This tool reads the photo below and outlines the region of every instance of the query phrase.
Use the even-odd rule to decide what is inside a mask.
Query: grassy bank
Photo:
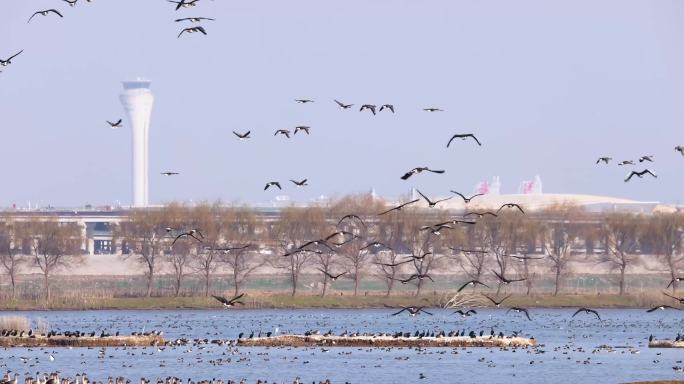
[[[47,306],[43,300],[26,300],[0,301],[0,310],[47,310],[128,309],[190,309],[221,308],[220,304],[210,297],[177,297],[125,298],[74,298],[58,298],[51,300]],[[381,308],[385,306],[416,305],[439,306],[449,295],[440,296],[433,294],[417,297],[409,295],[384,296],[380,295],[355,296],[347,295],[339,295],[322,297],[311,295],[292,296],[283,294],[273,294],[269,295],[248,293],[245,298],[245,308]],[[551,308],[583,306],[597,308],[645,308],[672,301],[658,294],[648,294],[619,296],[615,295],[558,295],[513,296],[505,302],[503,306],[518,306],[532,308]],[[475,295],[476,302],[471,306],[476,307],[489,305],[482,297]]]

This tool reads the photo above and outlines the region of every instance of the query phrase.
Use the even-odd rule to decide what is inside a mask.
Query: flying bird
[[[432,315],[432,313],[425,311],[421,305],[421,307],[417,307],[413,306],[405,307],[404,308],[403,305],[401,310],[397,312],[392,314],[392,316],[395,316],[405,311],[408,311],[410,316],[415,316],[421,313],[425,313],[429,315]],[[390,308],[392,307],[387,307]]]
[[[601,320],[600,316],[597,311],[589,308],[586,308],[582,307],[584,308],[579,308],[572,316],[573,318],[578,314],[583,312],[587,314],[591,314],[595,315],[598,319],[599,320]]]
[[[338,226],[344,221],[347,220],[356,220],[360,221],[363,226],[365,227],[366,225],[364,221],[358,215],[354,214],[348,214],[344,216],[338,221],[337,227]]]
[[[681,155],[684,156],[684,146],[677,146],[673,149],[676,151],[680,152]]]
[[[200,21],[206,20],[210,21],[214,21],[216,20],[212,18],[202,17],[188,17],[186,18],[176,19],[175,22],[189,21],[193,23],[202,22]]]
[[[418,279],[419,280],[428,279],[434,282],[434,281],[430,275],[426,274],[412,274],[411,276],[405,279],[394,279],[400,281],[402,284],[406,284],[411,281]]]
[[[180,239],[186,237],[190,237],[198,241],[198,242],[202,242],[202,239],[204,239],[204,236],[196,229],[192,229],[192,230],[185,232],[182,233],[177,236],[172,243],[171,247],[172,246]],[[199,235],[200,237],[195,236],[195,235]]]
[[[608,164],[612,159],[612,157],[599,157],[597,161],[596,160],[596,164],[599,164],[601,162],[605,162],[603,163]]]
[[[408,263],[412,261],[413,260],[410,259],[406,260],[393,263],[376,263],[374,264],[388,267],[397,267],[404,264]]]
[[[313,101],[315,100],[307,99],[295,99],[295,102],[302,104],[311,103],[315,102]]]
[[[365,105],[362,105],[359,111],[364,111],[362,110],[366,109],[370,110],[373,114],[374,115],[376,115],[376,105],[367,104],[363,104]]]
[[[337,100],[334,100],[340,108],[341,109],[346,110],[344,109],[349,109],[355,104],[345,104]]]
[[[663,294],[673,299],[678,301],[680,304],[684,304],[684,298],[680,298],[675,296],[673,296],[665,292],[663,292]]]
[[[495,271],[492,270],[493,274],[500,280],[502,284],[507,285],[508,285],[515,282],[525,281],[526,280],[525,278],[519,279],[509,279],[500,274]]]
[[[525,213],[521,206],[517,204],[513,203],[505,203],[497,210],[497,214],[504,208],[515,208],[519,210],[522,214],[526,214]]]
[[[365,250],[372,247],[375,248],[385,248],[391,250],[392,250],[392,248],[382,243],[377,241],[374,241],[370,243],[359,249],[361,250]]]
[[[50,13],[54,13],[58,15],[61,18],[63,18],[63,15],[61,13],[54,9],[47,9],[49,10],[38,11],[34,13],[33,14],[28,20],[27,22],[28,24],[31,20],[31,19],[37,15],[46,16]]]
[[[113,129],[122,127],[122,119],[117,120],[119,121],[112,123],[114,122],[106,121],[110,126]]]
[[[451,137],[447,144],[447,148],[448,148],[453,140],[459,138],[462,140],[466,140],[467,138],[471,138],[480,146],[482,145],[480,141],[471,133],[467,133],[469,134],[456,134]]]
[[[76,4],[78,0],[62,0],[65,2],[69,4],[69,6],[74,7]]]
[[[394,211],[401,211],[404,207],[415,203],[419,201],[421,199],[416,199],[405,203],[403,203],[388,210],[382,212],[378,214],[379,216]]]
[[[470,280],[462,285],[457,291],[457,292],[461,292],[464,289],[469,286],[481,285],[487,288],[491,288],[489,286],[484,283],[478,280]]]
[[[280,190],[282,190],[281,186],[280,186],[279,182],[275,181],[272,181],[265,184],[264,191],[268,189],[269,187],[274,186],[276,187]]]
[[[279,129],[275,131],[274,136],[278,136],[276,135],[281,134],[287,137],[288,138],[290,138],[290,131],[285,129]]]
[[[232,131],[234,134],[239,140],[243,140],[251,138],[250,137],[249,134],[250,136],[251,131],[247,131],[246,133],[242,134],[235,131]]]
[[[655,312],[653,311],[669,309],[679,310],[679,308],[677,308],[667,305],[661,305],[654,307],[646,311],[648,313]]]
[[[11,64],[12,63],[11,60],[16,57],[24,51],[23,48],[22,50],[15,54],[9,57],[8,59],[4,60],[0,59],[0,66],[7,66]]]
[[[653,162],[653,155],[643,155],[645,156],[641,156],[638,160],[640,163],[646,161]]]
[[[244,305],[244,302],[240,301],[240,299],[244,296],[244,292],[230,299],[226,299],[225,297],[213,295],[211,296],[223,304],[223,306],[229,308],[234,306],[237,304]]]
[[[406,180],[412,176],[412,175],[421,173],[422,172],[426,171],[434,173],[441,174],[445,173],[445,171],[443,170],[434,170],[430,169],[427,167],[416,167],[404,174],[401,178],[402,180]]]
[[[464,203],[467,204],[471,202],[471,200],[475,198],[476,197],[485,195],[482,193],[480,193],[467,197],[460,193],[456,191],[451,190],[449,191],[459,196],[463,199]]]
[[[634,165],[634,161],[630,160],[624,160],[626,161],[621,161],[621,162],[617,164],[621,166],[624,165]]]
[[[205,35],[207,35],[207,33],[205,29],[201,26],[198,26],[194,27],[189,27],[184,29],[178,34],[177,38],[180,38],[183,33],[191,33],[200,32]]]
[[[485,216],[489,215],[493,217],[497,217],[499,216],[495,213],[487,211],[483,212],[469,212],[464,215],[464,217],[470,216],[473,215],[479,217],[477,218],[482,218]]]
[[[318,268],[319,272],[320,271],[332,281],[335,281],[340,277],[348,273],[347,271],[337,275],[333,275],[322,269]]]
[[[307,179],[304,179],[300,181],[293,180],[289,180],[297,186],[300,187],[307,186]]]
[[[294,135],[298,134],[297,133],[297,132],[302,131],[306,133],[308,136],[310,133],[309,131],[310,127],[308,126],[297,126],[296,128],[295,126]]]
[[[645,174],[649,174],[655,178],[657,178],[657,175],[650,170],[649,169],[645,169],[639,172],[635,171],[630,172],[627,177],[624,181],[626,182],[630,181],[632,177],[636,175],[637,176],[640,178],[642,178]]]
[[[684,277],[674,277],[669,283],[666,288],[668,288],[672,286],[676,282],[680,282],[684,280]]]
[[[439,112],[443,111],[442,109],[433,107],[429,107],[427,108],[423,108],[424,111],[431,112]]]
[[[490,301],[491,301],[494,306],[498,308],[503,302],[512,296],[510,294],[498,301],[489,296],[485,294],[481,294],[485,297]]]
[[[385,109],[386,109],[390,110],[393,114],[395,112],[394,110],[394,106],[390,104],[385,104],[380,107],[379,112],[381,112]]]
[[[196,4],[198,0],[182,0],[178,1],[168,0],[168,1],[177,5],[175,9],[176,11],[180,9],[181,7],[184,8],[193,7],[197,5],[198,4]]]
[[[467,309],[469,310],[465,311],[459,309],[459,310],[453,312],[452,314],[457,314],[457,313],[461,315],[461,317],[468,317],[472,315],[473,314],[477,314],[477,312],[476,311],[472,309]]]
[[[429,207],[431,208],[435,207],[438,203],[452,199],[450,198],[452,197],[436,200],[437,201],[432,201],[426,196],[423,193],[416,189],[417,192],[425,199],[428,204]]]
[[[531,318],[527,309],[519,307],[511,307],[506,313],[513,311],[517,313],[524,313],[528,320],[531,320]]]
[[[161,172],[160,174],[166,176],[170,176],[179,175],[179,173],[178,172],[166,171],[165,172]]]

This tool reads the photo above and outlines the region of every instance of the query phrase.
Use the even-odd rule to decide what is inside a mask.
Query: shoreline
[[[148,298],[55,298],[46,306],[43,300],[28,300],[0,301],[0,310],[5,311],[83,310],[180,310],[223,309],[219,302],[210,297],[152,297]],[[289,295],[246,294],[244,307],[232,308],[228,310],[255,309],[381,309],[387,306],[397,307],[415,305],[425,305],[431,307],[441,307],[446,296],[426,295],[417,297],[411,295],[383,296],[379,295],[359,296],[310,296],[304,295],[293,297]],[[673,307],[677,304],[673,300],[652,294],[622,296],[616,295],[536,295],[532,296],[514,295],[504,302],[501,307],[517,306],[532,309],[548,308],[553,309],[588,307],[599,309],[644,309],[672,301]],[[487,302],[478,300],[467,308],[495,308]]]

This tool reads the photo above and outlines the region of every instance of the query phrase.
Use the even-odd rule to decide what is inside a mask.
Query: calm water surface
[[[92,380],[106,380],[108,376],[123,376],[138,384],[140,377],[151,378],[173,376],[198,380],[215,378],[224,380],[246,378],[250,384],[258,379],[290,384],[298,375],[306,384],[328,378],[334,383],[386,383],[409,382],[432,383],[509,383],[513,382],[540,383],[556,382],[577,383],[590,379],[606,383],[661,379],[684,379],[684,373],[674,372],[672,366],[684,366],[684,349],[648,349],[646,340],[651,333],[658,338],[672,338],[679,332],[684,333],[684,314],[677,311],[649,314],[642,310],[601,310],[602,322],[588,315],[579,315],[572,320],[573,310],[530,310],[532,322],[515,313],[505,314],[505,310],[479,310],[477,315],[464,319],[445,310],[433,310],[434,316],[390,316],[391,310],[308,310],[188,310],[166,311],[78,311],[22,312],[17,314],[30,317],[35,322],[40,319],[48,321],[52,329],[130,333],[136,331],[163,330],[165,339],[185,338],[234,339],[241,333],[261,332],[300,333],[310,329],[331,330],[337,334],[344,331],[381,332],[464,329],[489,332],[491,327],[508,335],[515,331],[522,331],[522,335],[535,337],[541,345],[537,348],[504,350],[479,348],[381,349],[351,348],[253,348],[209,345],[199,347],[135,348],[89,348],[0,349],[0,369],[24,373],[59,371],[65,377],[86,371]],[[615,349],[599,349],[604,344]],[[55,361],[48,360],[51,353]]]

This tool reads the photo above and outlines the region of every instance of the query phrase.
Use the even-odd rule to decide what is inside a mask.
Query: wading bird
[[[402,180],[407,180],[412,176],[416,174],[423,173],[421,172],[427,171],[432,173],[441,174],[445,173],[445,171],[443,170],[434,170],[430,169],[427,167],[416,167],[406,173],[402,176],[401,177]]]
[[[223,304],[223,306],[229,308],[234,306],[237,304],[244,305],[244,302],[240,301],[240,299],[244,296],[244,292],[230,299],[226,299],[226,298],[221,296],[213,295],[211,296]]]
[[[467,138],[471,138],[480,146],[482,145],[480,141],[477,139],[475,135],[471,133],[466,133],[468,134],[456,134],[451,137],[447,144],[447,148],[449,147],[453,140],[459,138],[462,140],[466,140]]]
[[[56,10],[54,9],[47,9],[49,10],[38,11],[34,13],[33,14],[28,20],[27,23],[30,23],[31,19],[37,15],[46,16],[50,13],[54,13],[58,15],[61,18],[63,18],[62,14]]]

